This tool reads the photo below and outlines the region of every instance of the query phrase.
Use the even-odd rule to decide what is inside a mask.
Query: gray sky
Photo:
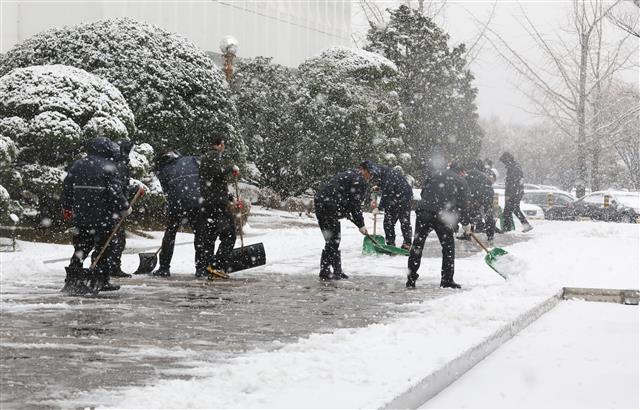
[[[445,29],[451,36],[450,45],[461,42],[469,44],[473,42],[479,31],[474,18],[483,21],[487,20],[495,3],[497,8],[489,26],[501,35],[513,48],[526,57],[538,61],[542,61],[542,56],[522,26],[524,12],[533,22],[539,31],[553,38],[566,37],[567,33],[562,31],[569,23],[568,17],[572,7],[572,1],[515,1],[505,0],[491,1],[473,0],[461,1],[449,0],[443,10],[435,19],[436,23]],[[489,43],[485,43],[479,56],[470,67],[476,78],[475,85],[479,90],[477,102],[480,116],[486,118],[496,115],[505,121],[519,123],[531,123],[537,121],[539,117],[526,111],[533,109],[528,100],[516,87],[528,85],[497,54]],[[638,40],[635,39],[635,54],[633,60],[637,67],[625,71],[622,75],[624,81],[638,83]],[[353,30],[363,32],[366,27],[364,18],[358,10],[354,10]],[[611,39],[620,38],[621,34],[617,28],[612,28],[606,33],[611,35]],[[391,7],[400,2],[375,2],[380,8]],[[417,1],[413,1],[412,5],[417,5]],[[359,9],[358,5],[354,4],[354,8]]]

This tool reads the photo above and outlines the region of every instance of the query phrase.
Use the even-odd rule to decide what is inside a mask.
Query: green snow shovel
[[[501,257],[508,254],[504,249],[496,247],[490,250],[481,242],[473,232],[471,232],[470,235],[479,245],[486,253],[486,254],[484,259],[488,266],[505,279],[507,279],[507,276],[499,271],[495,266]]]

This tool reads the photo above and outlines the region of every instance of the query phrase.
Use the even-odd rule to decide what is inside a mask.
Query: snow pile
[[[344,72],[356,78],[368,79],[369,80],[382,78],[386,76],[393,76],[398,70],[394,63],[380,54],[359,49],[342,46],[334,46],[324,50],[320,55],[308,59],[307,63],[312,64],[316,63],[330,65],[336,69]]]
[[[150,143],[157,151],[176,147],[185,154],[202,150],[213,129],[229,136],[227,151],[241,159],[244,148],[241,140],[237,138],[235,108],[230,101],[229,90],[222,73],[200,49],[184,38],[153,25],[127,18],[119,18],[44,31],[20,43],[7,52],[0,64],[0,76],[15,68],[47,64],[63,64],[83,69],[110,82],[121,91],[135,115],[139,133],[134,141]],[[112,128],[119,129],[118,124],[109,124]],[[128,122],[120,118],[123,123],[128,126]]]

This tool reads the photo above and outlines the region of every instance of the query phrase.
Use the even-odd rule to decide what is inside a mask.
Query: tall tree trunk
[[[579,72],[578,96],[577,117],[578,134],[577,137],[577,170],[578,180],[576,186],[576,195],[580,197],[585,195],[585,188],[587,181],[587,165],[586,160],[587,156],[586,135],[586,122],[585,117],[586,101],[587,97],[586,92],[587,66],[589,40],[587,35],[582,33],[580,43],[581,50]]]

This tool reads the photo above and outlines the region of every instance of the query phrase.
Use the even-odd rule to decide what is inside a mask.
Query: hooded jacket
[[[501,155],[500,160],[506,166],[505,189],[505,197],[514,198],[522,198],[524,191],[523,172],[519,164],[515,160],[512,154],[505,152]]]
[[[480,163],[476,162],[468,166],[468,170],[465,178],[469,187],[469,200],[481,204],[491,203],[493,201],[494,191],[490,177],[486,174],[484,166],[480,161]]]
[[[203,207],[210,208],[226,209],[232,198],[229,194],[228,189],[228,178],[232,170],[232,166],[225,166],[224,161],[224,156],[219,152],[214,149],[210,149],[201,159],[199,168],[200,190],[203,201]]]
[[[174,156],[162,156],[158,162],[156,172],[167,200],[169,212],[171,214],[176,214],[195,209],[200,208],[200,185],[199,170],[200,162],[198,157],[194,156],[182,156],[178,154]]]
[[[356,170],[351,170],[336,174],[329,182],[316,192],[314,199],[314,203],[316,208],[316,212],[323,212],[336,214],[338,218],[346,218],[350,220],[359,228],[364,226],[364,220],[361,208],[365,198],[366,188],[366,182],[360,173]]]
[[[373,180],[377,182],[381,192],[381,199],[378,207],[381,210],[392,208],[406,207],[410,206],[413,195],[411,187],[402,174],[398,171],[389,167],[371,163],[369,163],[367,167],[373,176]]]
[[[120,149],[119,145],[104,137],[98,137],[87,142],[87,156],[73,163],[64,180],[62,201],[64,209],[71,209],[73,213],[73,222],[74,226],[99,227],[110,227],[120,218],[120,212],[128,208],[129,204],[125,195],[121,176],[118,171],[116,163],[120,156]]]

